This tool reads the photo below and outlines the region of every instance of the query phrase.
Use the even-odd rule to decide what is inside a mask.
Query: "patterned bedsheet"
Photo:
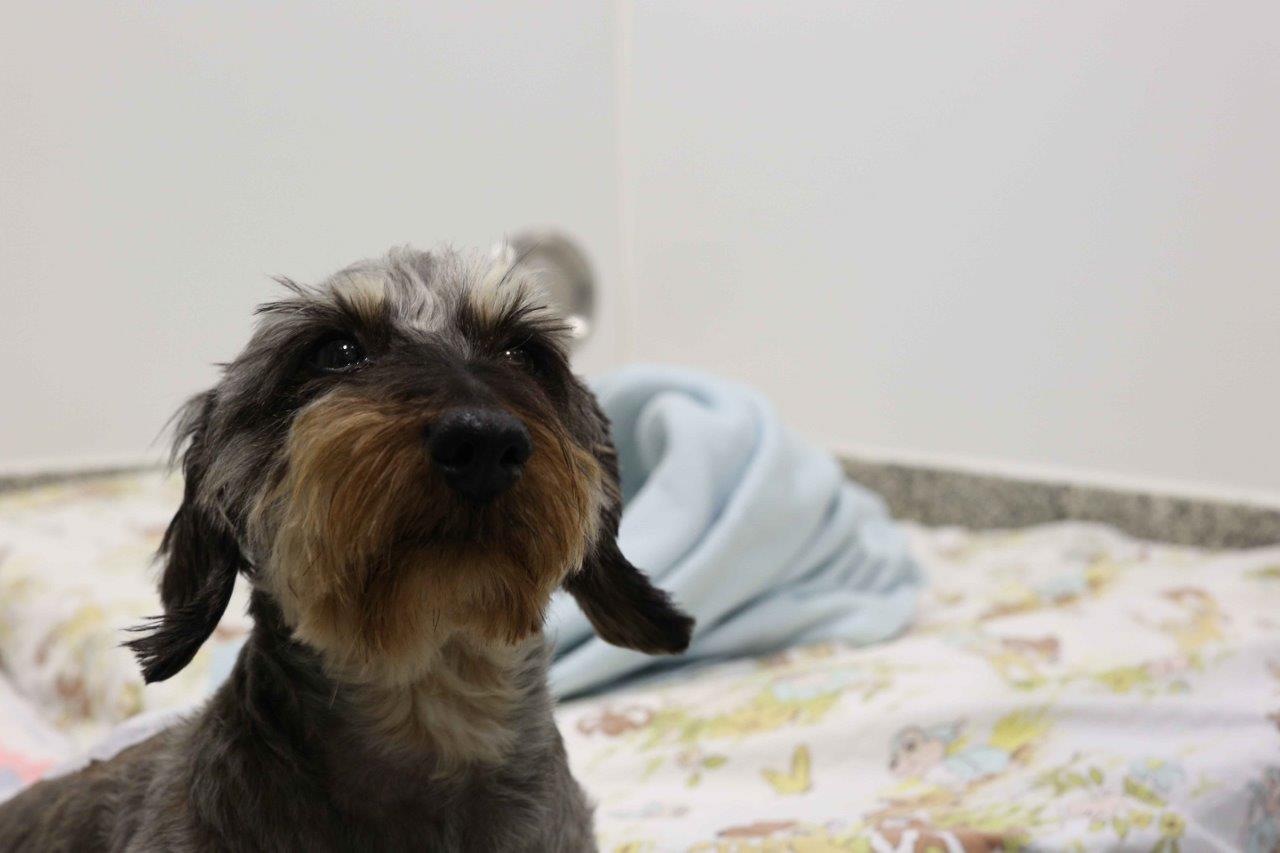
[[[770,658],[725,663],[561,707],[560,720],[575,772],[595,797],[602,850],[791,851],[983,850],[992,848],[1271,851],[1280,848],[1280,548],[1215,553],[1137,542],[1103,526],[1061,524],[1008,533],[911,528],[913,544],[932,581],[916,627],[900,640],[861,650],[833,644],[796,648]],[[127,716],[197,702],[224,673],[245,623],[236,608],[189,675],[161,691],[143,690],[115,631],[156,607],[142,565],[177,497],[172,484],[153,474],[0,497],[0,795],[48,771]]]

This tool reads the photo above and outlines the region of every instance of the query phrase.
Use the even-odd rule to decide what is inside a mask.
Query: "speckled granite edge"
[[[1110,524],[1140,538],[1211,548],[1246,548],[1280,543],[1280,507],[1268,507],[1126,491],[1089,486],[1038,481],[844,457],[841,461],[849,477],[883,496],[895,517],[934,526],[957,525],[975,529],[1013,528],[1064,520],[1092,521]],[[140,467],[0,478],[0,493],[65,481],[126,474],[149,469]]]
[[[1139,538],[1210,548],[1246,548],[1280,543],[1280,508],[1217,502],[1176,496],[1138,493],[1091,486],[1013,479],[999,476],[849,458],[841,458],[849,477],[883,496],[894,516],[932,526],[955,525],[976,529],[1013,528],[1064,520],[1095,521],[1109,524]]]

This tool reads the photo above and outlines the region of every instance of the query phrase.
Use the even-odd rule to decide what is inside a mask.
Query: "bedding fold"
[[[837,639],[858,644],[876,643],[902,631],[910,622],[924,580],[903,535],[876,495],[846,479],[835,458],[786,429],[772,405],[760,393],[741,385],[693,371],[671,367],[635,366],[611,374],[593,383],[602,407],[612,422],[618,452],[624,504],[619,540],[622,551],[699,622],[687,653],[661,661],[598,640],[572,598],[559,594],[551,609],[547,633],[556,647],[551,673],[552,690],[563,697],[583,694],[643,675],[695,663],[770,652],[794,644]]]

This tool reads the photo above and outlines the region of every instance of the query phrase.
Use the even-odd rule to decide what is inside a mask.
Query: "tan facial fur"
[[[380,276],[365,272],[353,271],[345,275],[333,285],[334,299],[348,306],[367,323],[376,323],[383,315],[387,298],[386,281]]]
[[[550,595],[568,572],[577,568],[595,536],[603,479],[596,459],[539,417],[523,418],[535,448],[520,480],[489,506],[463,505],[427,462],[422,435],[433,414],[416,407],[369,399],[338,390],[310,404],[296,417],[287,445],[287,469],[277,485],[261,498],[253,516],[258,528],[275,530],[264,577],[297,637],[320,651],[331,668],[356,682],[406,685],[421,676],[435,655],[454,636],[500,645],[511,645],[539,630]]]
[[[484,323],[491,322],[516,305],[545,305],[547,301],[546,294],[536,280],[523,275],[515,280],[510,279],[511,262],[497,261],[488,266],[478,277],[473,286],[468,289],[466,297],[471,308],[477,318]]]

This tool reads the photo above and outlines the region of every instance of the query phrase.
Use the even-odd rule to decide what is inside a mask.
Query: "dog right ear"
[[[192,398],[179,413],[174,449],[187,445],[183,454],[184,500],[164,533],[158,555],[163,563],[159,592],[165,613],[132,630],[149,633],[125,643],[136,655],[147,683],[163,681],[183,669],[214,630],[229,603],[237,573],[248,566],[226,522],[201,505],[197,496],[210,460],[206,439],[209,418],[213,405],[213,391]]]
[[[601,510],[597,539],[587,553],[580,568],[565,579],[564,588],[573,596],[599,636],[610,644],[651,654],[678,654],[688,648],[695,621],[675,605],[667,593],[653,585],[647,575],[625,557],[617,545],[621,506],[617,453],[610,436],[609,421],[593,397],[588,396],[590,414],[595,426],[593,452],[604,473],[606,498]]]

